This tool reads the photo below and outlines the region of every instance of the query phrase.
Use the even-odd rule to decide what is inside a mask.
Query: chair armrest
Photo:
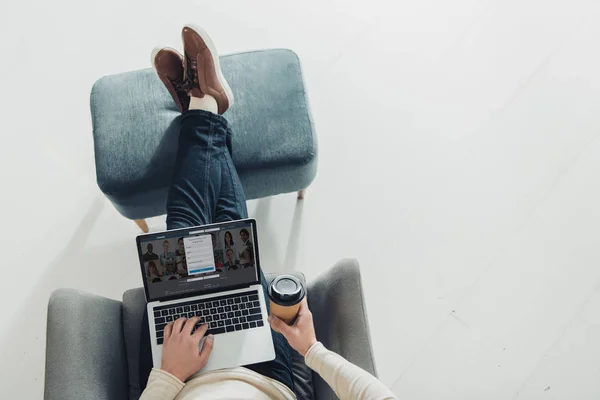
[[[45,382],[45,391],[44,398],[52,400],[85,399],[128,399],[128,377],[122,326],[121,309],[121,302],[69,289],[59,289],[52,293],[48,307]]]
[[[322,274],[309,284],[308,291],[308,302],[313,316],[317,338],[325,347],[334,352],[373,375],[377,376],[371,341],[366,308],[363,293],[359,265],[356,260],[341,260],[334,267]],[[332,390],[315,372],[313,378],[316,398],[321,400],[337,398]]]

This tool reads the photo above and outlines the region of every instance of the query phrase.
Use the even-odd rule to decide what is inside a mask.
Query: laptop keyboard
[[[172,305],[156,307],[153,309],[157,340],[157,344],[163,344],[164,328],[169,322],[173,322],[182,317],[190,318],[196,316],[201,318],[195,329],[206,322],[210,325],[206,334],[218,334],[261,327],[264,325],[257,291],[250,291],[206,299],[191,301]]]

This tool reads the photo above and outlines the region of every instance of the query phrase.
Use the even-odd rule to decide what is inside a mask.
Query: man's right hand
[[[164,330],[164,342],[162,352],[162,361],[161,369],[177,377],[180,381],[184,382],[191,376],[197,372],[207,364],[214,343],[214,339],[213,335],[208,335],[203,344],[201,351],[199,351],[199,346],[200,342],[208,328],[207,324],[198,327],[192,335],[193,328],[199,321],[200,317],[194,317],[187,320],[184,318],[180,318],[176,321],[167,325]]]
[[[288,325],[283,321],[277,317],[273,316],[269,316],[269,321],[272,328],[276,331],[281,333],[287,340],[291,347],[303,356],[304,356],[313,344],[317,342],[314,327],[312,314],[308,307],[306,297],[305,297],[301,303],[297,317],[294,324],[292,326]]]

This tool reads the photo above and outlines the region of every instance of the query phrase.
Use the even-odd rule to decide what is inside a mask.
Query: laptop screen
[[[149,301],[204,292],[215,291],[244,286],[260,282],[260,267],[258,259],[256,225],[254,219],[243,220],[142,235],[137,237],[138,250],[147,297]]]

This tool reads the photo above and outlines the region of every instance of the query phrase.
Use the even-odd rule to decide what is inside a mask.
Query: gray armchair
[[[70,289],[59,289],[51,295],[48,308],[45,389],[45,399],[67,400],[72,399],[117,400],[136,399],[141,395],[139,362],[141,354],[140,347],[144,316],[145,301],[143,289],[133,289],[124,293],[122,302],[116,301]],[[359,266],[356,260],[343,260],[308,284],[308,302],[313,313],[317,338],[328,348],[376,376]],[[319,376],[306,368],[301,357],[297,355],[294,361],[295,389],[298,398],[335,399],[335,394]]]

